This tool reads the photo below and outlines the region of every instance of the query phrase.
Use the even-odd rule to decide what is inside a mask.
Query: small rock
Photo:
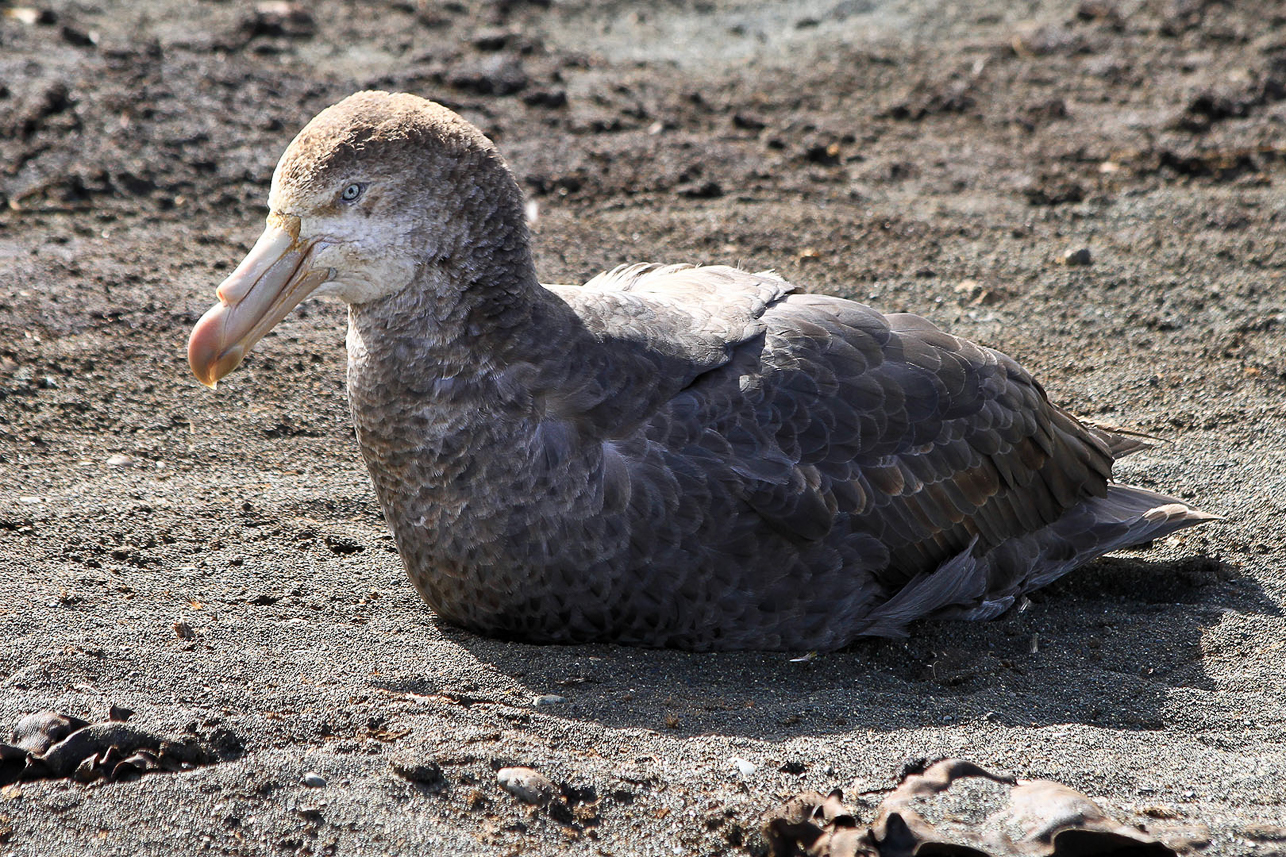
[[[58,22],[58,13],[51,9],[33,9],[29,6],[15,6],[4,10],[4,17],[25,24],[29,27],[33,24],[43,24],[47,26]]]
[[[172,626],[176,635],[179,639],[188,640],[194,639],[196,635],[195,631],[191,627],[185,620],[178,620]]]
[[[323,788],[327,785],[327,781],[320,775],[314,772],[306,772],[301,779],[304,786],[311,788]]]
[[[562,696],[554,694],[546,694],[534,697],[532,703],[534,707],[540,707],[557,705],[566,703],[568,700]]]
[[[1087,266],[1092,263],[1092,256],[1091,251],[1087,248],[1080,248],[1075,250],[1069,250],[1060,255],[1056,260],[1058,264],[1070,267]]]
[[[799,265],[803,265],[817,260],[821,258],[822,254],[817,248],[811,247],[804,247],[793,258],[794,262]]]
[[[743,777],[749,777],[754,774],[757,769],[753,763],[745,759],[733,756],[730,760],[731,764],[735,767],[739,775]]]
[[[13,7],[2,10],[4,17],[28,26],[36,24],[39,20],[40,13],[37,9],[29,7]]]
[[[841,148],[838,142],[820,143],[809,146],[804,154],[809,162],[826,166],[835,166],[841,164]]]
[[[118,453],[111,456],[104,462],[110,467],[123,468],[132,467],[135,463],[133,458],[127,455]]]
[[[242,22],[242,28],[250,37],[261,36],[306,39],[312,37],[316,31],[316,22],[308,9],[303,3],[274,1],[257,3],[253,11],[253,16]]]
[[[699,199],[709,199],[721,197],[725,193],[722,187],[717,181],[709,180],[704,182],[690,184],[679,188],[679,193],[686,198]]]
[[[482,51],[492,52],[501,50],[517,36],[515,32],[499,29],[487,29],[475,33],[471,41],[474,47]]]
[[[549,778],[535,770],[527,767],[506,767],[497,771],[497,782],[502,789],[525,803],[541,805],[548,803],[557,792],[557,788]]]
[[[92,47],[96,46],[99,40],[99,33],[92,31],[86,31],[70,24],[64,24],[61,29],[61,35],[64,41],[74,46],[81,47]]]

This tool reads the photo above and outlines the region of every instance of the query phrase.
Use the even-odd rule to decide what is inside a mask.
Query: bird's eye
[[[341,200],[348,202],[352,202],[358,199],[362,194],[364,190],[364,185],[357,183],[350,183],[342,189],[340,196]]]

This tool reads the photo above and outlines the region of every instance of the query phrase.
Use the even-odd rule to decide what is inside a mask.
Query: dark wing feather
[[[761,317],[766,307],[795,288],[770,272],[754,274],[723,266],[710,267],[633,265],[600,275],[583,286],[550,285],[545,287],[573,308],[585,330],[593,336],[592,347],[570,355],[568,372],[548,380],[550,386],[541,392],[554,415],[573,415],[584,432],[602,438],[621,438],[668,409],[675,428],[702,426],[672,411],[686,403],[670,401],[701,375],[726,364],[735,347],[763,334]],[[580,384],[570,384],[572,379],[583,379]]]
[[[729,268],[661,268],[638,266],[605,274],[583,287],[548,287],[569,303],[597,341],[596,358],[611,363],[610,383],[592,394],[602,405],[582,410],[602,438],[624,438],[641,429],[647,442],[669,451],[671,490],[698,491],[701,479],[685,479],[677,462],[727,471],[739,500],[771,529],[798,543],[859,541],[888,550],[874,573],[891,590],[940,566],[970,547],[980,555],[1006,541],[1042,529],[1085,498],[1105,496],[1112,460],[1109,433],[1088,429],[1049,402],[1042,388],[1012,358],[947,334],[918,315],[882,313],[853,302],[818,295],[788,294],[791,287],[772,274],[752,274]]]
[[[792,295],[763,316],[767,328],[754,389],[754,422],[772,431],[777,448],[795,460],[799,477],[747,486],[747,502],[771,523],[805,538],[820,538],[837,525],[876,537],[890,552],[889,568],[878,575],[891,587],[934,569],[976,542],[979,554],[1013,537],[1039,530],[1085,498],[1105,495],[1112,462],[1108,447],[1100,438],[1050,403],[1041,387],[1009,357],[946,334],[920,317],[902,314],[886,316],[861,305],[822,296]],[[762,441],[753,448],[733,449],[747,455],[760,454]]]

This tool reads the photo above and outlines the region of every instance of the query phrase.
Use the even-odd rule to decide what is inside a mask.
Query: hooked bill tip
[[[225,348],[227,336],[225,328],[228,310],[226,306],[216,305],[207,312],[193,329],[188,342],[188,355],[190,368],[197,379],[206,386],[214,390],[218,381],[236,368],[244,357],[245,349],[239,342]]]

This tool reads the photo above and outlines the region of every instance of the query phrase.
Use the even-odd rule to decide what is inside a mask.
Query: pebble
[[[556,694],[547,694],[534,697],[532,703],[534,707],[549,706],[563,704],[567,702],[567,698]]]
[[[749,777],[754,774],[757,769],[753,763],[745,759],[737,757],[733,757],[729,760],[736,769],[740,776],[745,777]]]
[[[264,35],[272,37],[309,38],[315,33],[316,25],[312,16],[304,4],[282,0],[271,0],[255,4],[253,17],[245,25],[249,31],[257,35]]]
[[[557,792],[555,785],[549,778],[534,769],[526,767],[506,767],[497,771],[497,782],[502,789],[523,802],[531,804],[544,804],[549,802]]]
[[[135,464],[134,459],[127,455],[121,454],[114,454],[106,460],[107,467],[131,467]]]
[[[1060,264],[1071,267],[1082,266],[1087,266],[1092,264],[1092,256],[1091,251],[1087,248],[1081,248],[1074,250],[1069,250],[1060,255],[1056,261]]]
[[[17,21],[22,24],[29,26],[36,24],[39,20],[40,14],[38,10],[28,7],[13,7],[4,9],[4,17]]]
[[[327,785],[327,781],[320,775],[314,772],[306,772],[302,777],[302,782],[306,787],[313,788],[323,788]]]

